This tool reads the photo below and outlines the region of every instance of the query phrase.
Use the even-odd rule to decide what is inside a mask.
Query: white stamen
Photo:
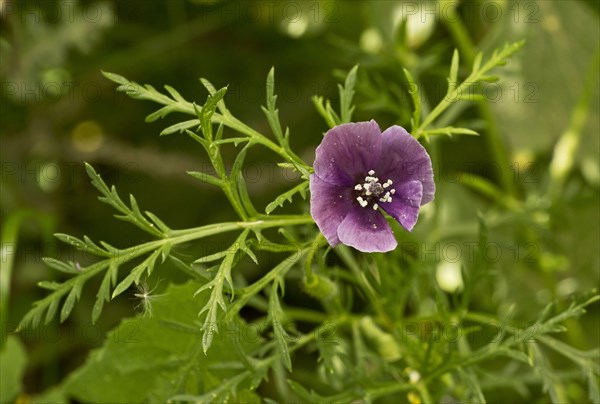
[[[381,202],[392,202],[392,199],[390,195],[390,192],[386,192],[386,193],[383,197],[378,200]]]
[[[368,202],[364,200],[361,196],[357,197],[356,199],[363,208],[367,206]]]
[[[356,199],[363,208],[369,206],[372,202],[372,207],[374,210],[378,210],[379,206],[375,201],[377,200],[382,203],[389,203],[393,201],[391,195],[395,194],[395,189],[386,190],[394,183],[390,178],[385,183],[381,183],[378,177],[375,177],[375,170],[369,170],[367,177],[366,175],[362,184],[356,184],[354,188],[356,191],[360,191],[360,195]],[[383,192],[384,188],[387,192]]]

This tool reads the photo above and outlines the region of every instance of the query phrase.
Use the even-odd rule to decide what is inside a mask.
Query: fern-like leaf
[[[268,214],[272,213],[277,207],[282,207],[286,200],[287,201],[291,202],[294,195],[298,193],[302,196],[303,199],[306,199],[307,191],[309,183],[308,181],[304,181],[296,186],[290,190],[285,192],[277,197],[275,200],[268,204],[266,208],[265,207],[265,212]]]

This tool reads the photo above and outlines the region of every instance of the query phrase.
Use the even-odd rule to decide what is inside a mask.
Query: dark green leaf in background
[[[153,318],[125,318],[119,326],[108,334],[104,346],[91,354],[85,365],[73,374],[66,383],[65,392],[83,402],[164,402],[171,397],[184,391],[191,394],[198,394],[219,384],[220,378],[232,375],[231,371],[215,370],[212,366],[219,363],[237,362],[238,358],[226,338],[243,338],[245,334],[240,327],[234,335],[225,330],[214,339],[209,356],[205,356],[201,348],[202,339],[198,314],[208,298],[207,294],[192,297],[199,285],[192,282],[183,285],[173,285],[154,299]],[[244,347],[249,348],[259,341],[253,340],[241,341]]]

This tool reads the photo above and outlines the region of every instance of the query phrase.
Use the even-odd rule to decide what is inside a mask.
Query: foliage
[[[297,395],[300,399],[317,402],[388,399],[403,393],[427,402],[438,401],[447,395],[484,402],[486,389],[505,380],[516,380],[533,370],[537,377],[511,385],[518,394],[528,396],[532,384],[539,383],[555,403],[563,399],[560,377],[551,369],[549,349],[565,356],[588,380],[590,399],[597,400],[598,350],[581,351],[552,336],[566,330],[563,324],[583,314],[586,307],[598,300],[598,294],[575,302],[558,312],[552,303],[527,328],[515,320],[512,312],[493,314],[468,310],[479,285],[492,275],[486,252],[487,223],[481,220],[476,258],[465,273],[468,278],[458,301],[442,292],[418,258],[407,256],[386,259],[384,255],[357,256],[343,245],[333,250],[347,270],[328,265],[330,253],[308,215],[272,215],[275,209],[298,194],[306,197],[308,174],[313,170],[290,149],[290,130],[281,128],[274,90],[274,69],[267,75],[265,113],[274,140],[239,121],[224,104],[227,86],[217,91],[209,81],[200,79],[210,94],[202,106],[187,101],[174,89],[165,85],[167,96],[149,85],[140,85],[112,72],[103,75],[119,85],[116,89],[136,99],[153,101],[163,106],[145,119],[150,122],[176,112],[195,117],[166,127],[160,135],[184,133],[203,146],[216,174],[189,172],[191,176],[221,189],[240,220],[174,231],[152,212],[142,211],[132,194],[126,204],[114,187],[109,187],[91,165],[86,164],[87,172],[102,201],[118,211],[117,218],[131,223],[155,239],[126,249],[58,233],[59,240],[100,258],[88,266],[46,258],[47,265],[70,276],[64,283],[40,282],[42,287],[51,291],[24,316],[20,329],[52,321],[62,302],[60,321],[67,320],[85,285],[92,277],[103,276],[90,319],[97,321],[106,303],[149,278],[157,266],[170,262],[192,280],[182,286],[172,285],[153,302],[146,287],[144,304],[155,305],[154,316],[125,320],[107,336],[106,343],[65,383],[64,392],[84,401],[208,401],[259,397],[250,392],[265,383],[271,371],[277,380],[288,379],[289,385],[277,384],[279,396]],[[483,63],[483,54],[477,54],[470,74],[459,84],[459,52],[453,55],[446,95],[425,118],[418,91],[411,91],[414,111],[411,119],[414,136],[426,138],[440,134],[476,134],[468,128],[434,127],[434,123],[454,102],[466,100],[459,94],[479,81],[493,79],[486,74],[523,46],[519,43],[506,46]],[[298,171],[302,181],[275,199],[260,214],[252,202],[242,173],[247,152],[258,144],[274,152],[283,168]],[[353,98],[358,68],[352,68],[340,88],[340,114],[334,111],[330,102],[316,96],[314,104],[329,126],[350,121],[354,110]],[[227,232],[237,232],[233,242],[221,251],[187,260],[174,253],[176,246]],[[233,275],[237,265],[247,257],[258,265],[260,253],[285,257],[251,284],[240,283],[243,274]],[[284,296],[285,285],[301,277],[305,292],[321,304],[320,311],[287,305]],[[307,368],[296,351],[318,352],[318,368],[322,370],[323,382],[304,384],[302,368]],[[221,148],[232,142],[238,151],[230,168],[226,166]],[[248,306],[259,310],[263,315],[249,324],[240,313]],[[471,185],[495,195],[502,193],[483,178]],[[288,241],[276,242],[263,233],[274,228],[288,235]],[[420,293],[431,296],[434,312],[415,300]],[[251,342],[245,332],[253,324],[260,330]],[[412,89],[419,88],[409,71],[403,71]],[[508,364],[502,369],[485,368],[501,359]],[[313,330],[298,331],[302,323],[315,323]],[[513,210],[523,210],[520,202],[511,200]],[[135,328],[136,334],[130,341],[124,333]],[[356,299],[367,306],[357,310],[353,303]],[[118,383],[125,377],[130,383]]]
[[[268,2],[192,2],[58,3],[55,8],[33,1],[4,8],[0,43],[3,96],[2,149],[0,312],[2,319],[1,402],[425,402],[600,402],[598,328],[598,277],[598,183],[597,128],[593,112],[598,104],[597,10],[590,14],[585,2],[478,3],[474,2],[292,2],[270,7]],[[321,133],[344,122],[370,120],[404,126],[426,147],[434,163],[437,198],[421,209],[419,223],[410,234],[392,222],[399,248],[387,254],[362,254],[343,246],[330,248],[308,214],[310,159]],[[82,177],[53,188],[42,188],[44,168],[71,161]],[[104,143],[94,151],[74,149],[93,134],[79,130],[79,119],[95,120]],[[283,173],[286,182],[250,178],[258,160]],[[48,341],[48,332],[63,334],[83,326],[86,331],[103,330],[95,338]],[[111,168],[135,159],[142,181],[126,182]],[[95,106],[80,88],[96,77],[104,95]],[[267,74],[258,101],[244,95],[244,87]],[[63,248],[37,251],[36,231],[46,247],[57,227]],[[304,18],[278,20],[278,11],[301,7]],[[144,85],[99,68],[124,73],[140,82],[170,82],[162,88]],[[303,91],[297,100],[284,91],[289,83]],[[263,11],[260,21],[244,21],[257,7]],[[86,190],[98,192],[101,204],[89,202]],[[505,93],[501,100],[490,100],[489,88]],[[322,85],[335,66],[333,86]],[[489,21],[493,9],[502,11],[502,19]],[[198,69],[211,78],[194,82]],[[139,125],[139,114],[146,114],[148,125]],[[48,22],[56,9],[64,16]],[[111,210],[119,221],[104,220]],[[94,9],[102,14],[89,24]]]

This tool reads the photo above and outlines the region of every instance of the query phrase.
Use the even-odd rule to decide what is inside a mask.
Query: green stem
[[[316,323],[322,323],[330,320],[330,317],[322,312],[308,309],[287,306],[285,309],[285,314],[287,318],[291,320],[298,321]]]
[[[317,236],[316,236],[308,253],[305,263],[305,276],[306,282],[311,282],[312,280],[313,273],[312,269],[312,265],[313,259],[316,253],[323,243],[327,243],[325,239],[321,232],[318,232]]]
[[[215,113],[212,120],[216,123],[222,123],[226,126],[248,136],[256,142],[268,148],[285,159],[286,161],[290,162],[299,167],[308,173],[308,167],[304,161],[302,160],[287,147],[280,146],[275,143],[262,134],[245,124],[230,114],[223,114]]]
[[[213,235],[241,229],[264,229],[274,227],[288,226],[312,223],[312,218],[308,215],[300,215],[281,218],[274,217],[270,220],[262,220],[251,222],[231,222],[209,225],[188,229],[171,231],[167,237],[117,251],[111,257],[95,263],[84,269],[82,273],[69,279],[61,284],[60,288],[55,290],[37,303],[36,307],[47,307],[53,300],[58,299],[66,294],[79,282],[84,282],[100,273],[112,264],[119,265],[158,249],[166,244],[175,245],[207,237]],[[34,307],[23,319],[17,328],[21,329],[35,318],[36,314]],[[300,258],[301,254],[299,253],[284,261],[292,264]],[[10,271],[7,271],[8,275],[4,275],[4,265],[1,275],[10,277]],[[263,278],[273,279],[268,274]],[[9,285],[3,281],[1,285]],[[5,294],[8,298],[8,288]]]
[[[261,220],[249,222],[244,221],[240,222],[229,222],[207,225],[194,228],[179,230],[173,230],[168,235],[169,237],[159,241],[166,242],[174,242],[175,244],[196,239],[210,235],[231,231],[238,229],[244,229],[249,228],[253,230],[258,230],[275,227],[280,227],[307,224],[313,223],[313,218],[309,215],[292,215],[286,216],[282,215],[280,216],[269,216],[269,220],[265,217]]]
[[[496,120],[488,103],[484,102],[478,102],[477,106],[482,117],[487,123],[487,136],[484,138],[488,141],[488,146],[495,160],[499,164],[500,170],[500,180],[504,189],[512,196],[516,196],[517,192],[514,182],[511,179],[511,174],[510,159],[505,145],[501,137]],[[443,13],[445,17],[441,20],[450,32],[462,54],[465,58],[468,64],[472,64],[477,54],[476,48],[471,39],[468,32],[456,10],[455,6],[445,7],[448,13]],[[466,90],[462,85],[456,89],[452,98]],[[475,77],[469,76],[463,84],[476,81]]]
[[[250,299],[266,287],[272,281],[279,276],[283,276],[286,272],[308,252],[309,247],[302,249],[286,258],[280,263],[256,282],[242,289],[238,293],[240,296],[227,311],[225,321],[230,321],[246,304]]]
[[[230,182],[225,179],[222,179],[222,184],[221,188],[226,197],[229,201],[235,211],[242,220],[246,220],[249,219],[247,214],[240,202],[240,198],[236,190],[233,189]]]
[[[385,324],[385,326],[389,328],[393,327],[393,323],[385,311],[379,295],[378,294],[367,281],[359,264],[348,247],[344,245],[340,245],[335,248],[335,251],[342,260],[348,267],[356,278],[358,283],[365,294],[367,299],[372,305],[378,316],[378,320]]]
[[[307,174],[309,168],[306,163],[291,151],[289,147],[279,146],[264,135],[245,124],[233,116],[227,109],[220,113],[216,112],[212,115],[211,122],[218,124],[222,124],[238,132],[246,135],[258,143],[268,148],[285,159],[285,160],[294,164]],[[178,112],[196,117],[196,111],[192,103],[181,99],[181,101],[172,99],[166,95],[149,90],[132,82],[128,82],[137,90],[135,95],[128,94],[134,98],[152,101],[159,104],[172,107],[174,112]],[[116,81],[121,84],[124,82]],[[114,81],[114,78],[108,78]]]

